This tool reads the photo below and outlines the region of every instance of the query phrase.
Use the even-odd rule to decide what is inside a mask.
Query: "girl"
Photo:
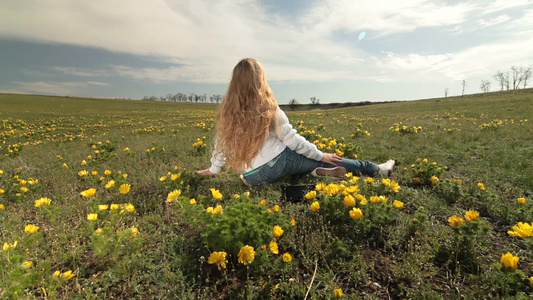
[[[237,171],[245,184],[256,187],[276,182],[289,175],[310,173],[315,176],[332,176],[342,178],[346,172],[371,176],[380,174],[388,177],[394,166],[394,159],[380,165],[371,162],[343,158],[334,153],[322,153],[315,145],[299,135],[291,125],[286,115],[279,107],[267,83],[263,68],[256,59],[244,58],[234,67],[232,77],[226,94],[216,113],[215,130],[215,145],[211,160],[211,167],[197,172],[201,175],[206,176],[217,174],[224,165],[229,169]]]

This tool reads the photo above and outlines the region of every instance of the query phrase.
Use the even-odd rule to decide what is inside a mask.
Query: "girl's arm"
[[[216,139],[215,142],[215,149],[213,150],[211,160],[210,158],[211,166],[207,169],[197,171],[197,173],[203,176],[208,176],[216,174],[220,172],[222,168],[225,164],[225,158],[224,154],[220,151],[217,150],[216,143]]]

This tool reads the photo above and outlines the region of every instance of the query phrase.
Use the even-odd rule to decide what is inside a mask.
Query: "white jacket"
[[[270,134],[261,147],[257,155],[252,159],[251,164],[244,172],[247,172],[257,168],[265,164],[284,151],[286,147],[306,157],[317,161],[321,161],[323,157],[323,152],[319,150],[316,146],[297,133],[290,123],[288,118],[284,112],[278,107],[274,121],[274,126],[271,125]],[[210,161],[211,165],[209,169],[213,174],[218,174],[225,163],[225,156],[215,148]]]

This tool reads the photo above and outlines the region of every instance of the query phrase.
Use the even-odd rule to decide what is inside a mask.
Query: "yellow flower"
[[[91,188],[86,190],[85,190],[80,193],[82,196],[87,197],[91,197],[95,194],[96,190],[95,188]]]
[[[250,192],[248,191],[247,191],[242,194],[246,197],[249,197],[250,196]]]
[[[87,216],[87,220],[92,221],[94,221],[98,219],[98,214],[88,214]]]
[[[103,231],[103,229],[101,228],[97,228],[94,233],[97,234],[101,234]]]
[[[107,176],[112,174],[112,171],[107,169],[107,170],[104,171],[104,174],[107,175]]]
[[[166,202],[168,203],[172,202],[178,198],[181,194],[181,189],[177,189],[179,190],[174,190],[172,191],[168,194]]]
[[[122,149],[124,150],[122,151],[126,152],[130,151],[130,148],[128,147],[126,147]]]
[[[266,201],[267,200],[263,199],[260,201],[260,205],[264,205],[262,206],[266,205]]]
[[[87,164],[88,163],[84,160],[83,159],[80,165],[83,166]]]
[[[530,277],[529,279],[530,287],[533,288],[533,277]]]
[[[5,206],[4,205],[0,203],[0,210],[4,210],[5,208]]]
[[[16,248],[18,243],[18,241],[13,242],[15,243],[4,243],[3,248],[4,251],[6,251],[12,248]]]
[[[110,205],[98,205],[98,209],[101,210],[107,210],[109,206]]]
[[[295,226],[296,224],[296,220],[295,219],[291,219],[290,224],[292,225],[290,226]]]
[[[393,181],[392,180],[390,187],[393,192],[398,192],[401,187],[397,182]]]
[[[500,262],[506,268],[511,269],[515,269],[517,268],[517,264],[519,260],[519,256],[515,256],[509,252],[505,253],[507,254],[502,254]]]
[[[130,237],[134,237],[138,235],[138,231],[139,232],[137,227],[133,226],[129,229],[131,229],[131,232]]]
[[[342,289],[340,288],[338,288],[334,290],[334,297],[337,298],[341,298],[343,295]]]
[[[355,204],[355,198],[351,195],[346,195],[344,198],[344,205],[349,206],[354,206]]]
[[[20,191],[24,193],[27,192],[28,192],[29,189],[26,187],[22,187],[21,186]]]
[[[375,180],[371,177],[367,177],[365,180],[365,182],[369,183],[373,183],[374,181]]]
[[[276,204],[272,209],[273,212],[278,212],[280,209],[279,205]]]
[[[311,200],[315,198],[316,198],[317,193],[314,189],[313,191],[310,191],[305,194],[305,198],[309,200]]]
[[[213,212],[211,213],[216,214],[222,214],[223,210],[222,206],[221,205],[217,205],[213,210]]]
[[[292,261],[292,257],[291,254],[287,253],[284,253],[282,259],[283,257],[283,261],[285,262],[289,262]]]
[[[163,176],[158,179],[161,181],[161,182],[166,181],[168,177],[167,176]]]
[[[191,205],[195,205],[196,204],[196,200],[193,198],[191,199],[189,200],[191,201],[189,201]]]
[[[75,275],[74,273],[73,275],[71,270],[65,271],[67,272],[62,273],[58,270],[56,270],[52,275],[53,277],[57,277],[62,278],[66,280],[68,280],[74,277]]]
[[[67,168],[68,168],[68,166],[65,162],[64,164],[63,162],[62,167]]]
[[[326,184],[324,183],[319,183],[315,185],[315,189],[318,191],[322,191],[326,188]]]
[[[430,179],[430,180],[433,184],[437,184],[439,182],[439,178],[436,176],[432,176]]]
[[[479,218],[479,212],[478,212],[474,210],[469,210],[471,211],[466,211],[465,216],[465,217],[468,221],[472,221],[478,218]]]
[[[134,205],[130,203],[128,203],[124,204],[124,206],[123,211],[134,212],[135,210],[135,209]]]
[[[208,259],[208,263],[211,264],[216,264],[219,270],[222,268],[226,268],[226,263],[228,262],[226,259],[227,252],[221,251],[219,252],[212,252],[210,255]]]
[[[278,246],[276,242],[277,241],[271,241],[268,246],[271,252],[275,254],[279,254]]]
[[[320,209],[320,205],[318,201],[314,201],[310,206],[310,209],[315,212],[316,212]]]
[[[456,215],[452,215],[454,216],[449,217],[448,221],[449,221],[450,226],[455,227],[457,227],[462,225],[466,222],[465,221],[462,217]]]
[[[216,199],[222,199],[223,197],[223,196],[220,192],[219,190],[212,188],[210,190],[212,194],[212,196]]]
[[[485,191],[486,189],[485,185],[483,184],[485,183],[479,182],[477,185],[480,190]]]
[[[233,196],[234,198],[238,198],[237,199],[241,197],[239,194],[235,193]]]
[[[27,226],[26,224],[24,231],[28,233],[32,234],[38,231],[40,227],[32,224],[28,224]]]
[[[359,220],[363,215],[361,209],[357,208],[354,207],[353,209],[349,211],[350,216],[352,219]]]
[[[240,250],[238,254],[238,262],[243,264],[246,265],[252,262],[255,258],[255,256],[256,252],[255,252],[253,247],[248,245],[244,245]]]
[[[284,232],[284,231],[280,226],[276,225],[273,228],[273,236],[276,237],[280,237]]]
[[[60,275],[60,276],[66,280],[68,280],[74,277],[76,275],[71,273],[73,272],[70,270],[69,270],[65,272]]]
[[[0,190],[0,194],[6,193],[5,192],[5,190],[1,189]]]
[[[35,200],[35,205],[33,206],[38,207],[39,207],[43,205],[50,205],[51,201],[51,199],[45,197]]]
[[[131,187],[131,185],[129,184],[122,184],[119,188],[119,192],[122,194],[126,194],[130,191]]]
[[[110,206],[110,210],[115,210],[119,209],[119,205],[117,204],[111,204]]]
[[[404,203],[398,200],[394,200],[393,202],[393,206],[396,208],[402,208],[404,205]]]
[[[25,269],[28,269],[32,267],[33,265],[33,261],[25,261],[22,263],[22,267]]]
[[[78,172],[78,175],[81,177],[86,176],[90,173],[86,170],[82,170]]]
[[[110,188],[114,187],[115,183],[115,180],[110,180],[105,186],[105,188],[109,189]]]
[[[206,210],[207,213],[211,213],[212,215],[214,208],[212,207],[207,207]]]
[[[508,231],[508,234],[514,236],[525,238],[533,236],[533,228],[532,224],[519,222],[517,226],[513,226],[513,231]]]
[[[91,172],[91,175],[95,176],[98,175],[98,171],[94,170]]]
[[[525,197],[521,197],[519,198],[518,199],[518,203],[521,204],[526,204],[526,198]]]

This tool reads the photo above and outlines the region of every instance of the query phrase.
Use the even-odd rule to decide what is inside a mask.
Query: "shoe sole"
[[[347,172],[346,168],[342,167],[337,167],[333,168],[316,168],[316,174],[319,176],[325,176],[339,178],[343,178]]]

